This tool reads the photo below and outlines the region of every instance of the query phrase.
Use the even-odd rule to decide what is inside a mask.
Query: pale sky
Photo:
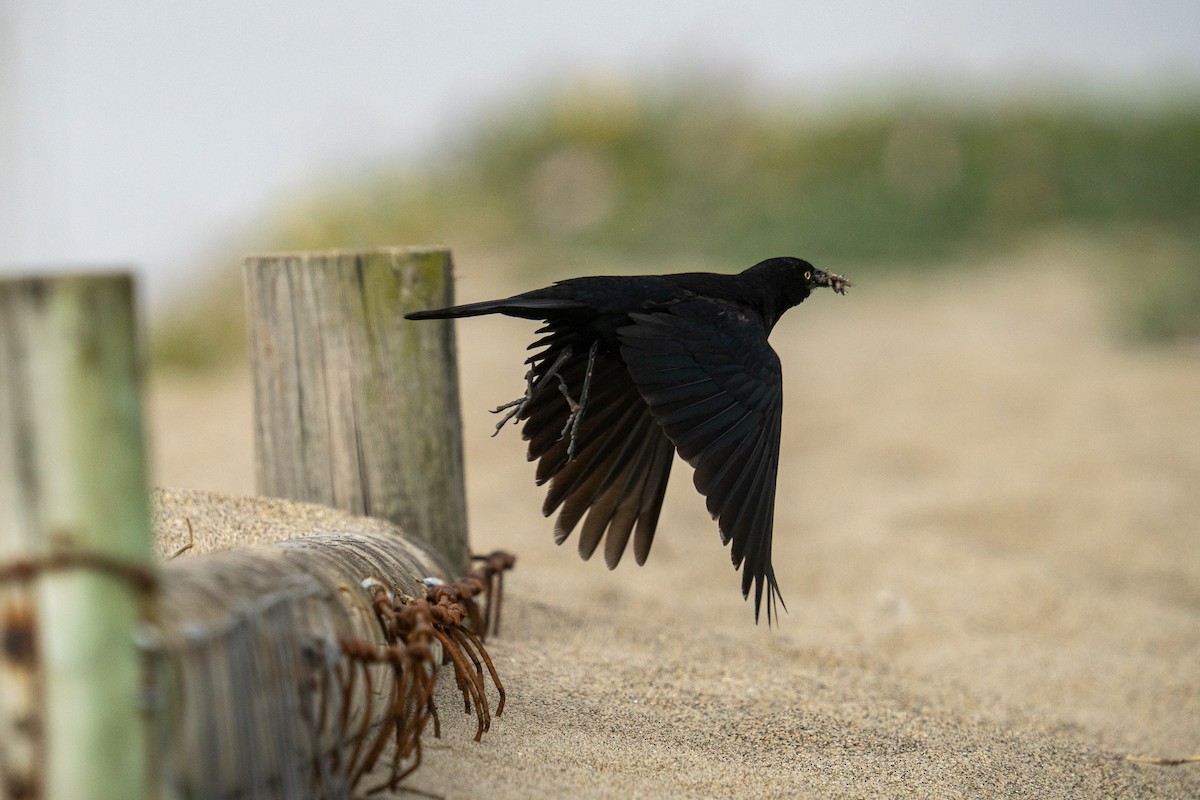
[[[954,0],[730,3],[615,0],[595,2],[345,0],[323,4],[275,0],[0,0],[0,273],[50,266],[136,266],[151,297],[162,297],[230,235],[306,182],[388,155],[420,156],[456,125],[559,78],[588,73],[660,77],[695,67],[733,71],[756,86],[818,100],[836,98],[847,89],[931,82],[948,86],[1023,87],[1045,83],[1130,96],[1156,92],[1166,85],[1200,87],[1200,2],[1193,0],[1132,2],[1017,0],[973,4]]]

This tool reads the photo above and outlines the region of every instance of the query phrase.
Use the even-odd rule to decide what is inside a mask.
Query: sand
[[[459,326],[472,542],[477,550],[510,549],[521,559],[507,584],[504,630],[488,644],[510,694],[508,709],[479,744],[472,742],[473,718],[457,714],[453,686],[441,685],[444,738],[430,741],[411,787],[449,797],[1199,797],[1200,763],[1173,767],[1130,762],[1128,755],[1183,757],[1200,752],[1200,353],[1194,347],[1148,350],[1117,343],[1107,326],[1108,296],[1088,266],[1094,252],[1057,243],[967,273],[861,280],[845,299],[823,292],[787,317],[772,337],[785,369],[785,426],[776,520],[775,567],[789,610],[775,630],[755,624],[727,555],[682,463],[678,463],[648,565],[580,562],[572,540],[556,548],[515,429],[489,439],[493,419],[485,410],[521,392],[521,356],[532,326],[515,320],[471,320]],[[249,380],[238,370],[213,378],[156,380],[149,395],[158,485],[253,492]],[[459,296],[466,301],[520,288],[475,275],[460,260]]]

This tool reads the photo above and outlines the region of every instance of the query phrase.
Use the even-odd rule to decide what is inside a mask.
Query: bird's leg
[[[490,413],[499,413],[508,409],[505,415],[495,427],[493,437],[498,434],[505,424],[513,418],[521,419],[520,415],[525,411],[541,389],[551,377],[558,377],[561,386],[562,379],[558,372],[559,368],[572,356],[572,348],[568,345],[563,349],[547,371],[539,380],[534,380],[535,372],[533,366],[528,370],[525,377],[526,381],[526,389],[523,396],[492,409]]]
[[[560,375],[556,375],[559,381],[559,388],[571,409],[561,433],[560,439],[570,433],[570,438],[567,450],[567,460],[569,461],[574,457],[576,450],[578,433],[586,407],[599,340],[594,340],[589,348],[588,361],[583,386],[577,403],[570,395],[565,381]]]

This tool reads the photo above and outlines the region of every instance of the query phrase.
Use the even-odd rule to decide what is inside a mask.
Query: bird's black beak
[[[821,270],[814,270],[812,281],[813,287],[824,287],[831,288],[834,292],[845,295],[846,289],[852,286],[851,282],[839,275],[825,272]]]

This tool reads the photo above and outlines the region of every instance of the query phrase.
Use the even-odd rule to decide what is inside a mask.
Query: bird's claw
[[[561,389],[572,409],[572,415],[576,412],[577,405],[567,393],[565,382],[558,370],[568,361],[571,355],[571,348],[566,346],[553,363],[539,379],[532,368],[525,374],[526,388],[523,396],[492,409],[491,413],[507,412],[496,426],[492,436],[496,436],[510,420],[520,421],[537,394],[552,376],[557,378]],[[586,386],[585,395],[582,400],[586,401]],[[568,427],[571,425],[568,418]]]
[[[559,435],[559,439],[569,436],[567,451],[567,461],[569,462],[575,456],[578,431],[583,417],[584,406],[572,398],[569,393],[565,382],[560,380],[560,390],[564,397],[570,410],[563,428]]]
[[[579,432],[588,400],[595,362],[599,344],[598,339],[590,345],[583,384],[578,401],[571,397],[566,383],[562,376],[558,375],[560,390],[567,402],[570,410],[560,436],[560,439],[569,435],[567,450],[567,461],[570,462],[575,457],[579,436]]]
[[[526,390],[523,396],[503,404],[489,411],[494,414],[498,414],[508,409],[507,413],[496,425],[492,437],[497,436],[506,423],[515,418],[519,420],[521,415],[532,401],[538,385],[534,381],[534,370],[529,370],[526,375]]]
[[[528,403],[530,398],[527,396],[508,402],[490,410],[490,413],[497,414],[510,408],[505,415],[496,425],[492,435],[494,438],[509,421],[519,416]]]

